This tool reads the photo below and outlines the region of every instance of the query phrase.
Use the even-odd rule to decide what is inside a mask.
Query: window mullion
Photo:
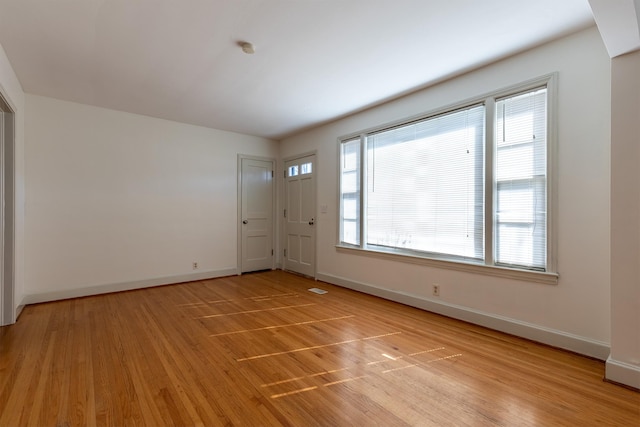
[[[557,205],[557,186],[556,173],[557,145],[556,124],[557,82],[555,76],[548,79],[547,84],[547,158],[546,171],[547,175],[546,180],[547,202],[547,256],[546,260],[547,264],[547,271],[557,272],[557,263],[556,254],[557,246],[556,229],[556,222],[558,217],[556,213]]]
[[[495,133],[495,99],[491,97],[485,100],[485,165],[485,190],[484,221],[485,265],[494,265],[494,235],[495,213],[495,197],[496,185],[494,177],[494,167],[495,145],[494,139]]]
[[[360,134],[360,161],[359,190],[359,200],[360,206],[359,213],[360,217],[359,232],[360,230],[359,243],[361,248],[366,248],[366,236],[367,200],[366,196],[367,192],[367,141],[366,134]]]

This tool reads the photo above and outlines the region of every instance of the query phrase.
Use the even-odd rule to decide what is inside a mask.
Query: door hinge
[[[272,169],[271,174],[272,179],[274,176],[274,172]]]
[[[287,209],[284,209],[284,218],[288,217],[287,216]]]
[[[287,250],[285,247],[284,252],[284,257],[288,256],[287,255]]]
[[[272,257],[274,255],[274,251],[272,248],[271,253]]]
[[[287,176],[286,173],[287,175],[287,171],[285,170],[284,169],[283,174],[284,178],[288,177]]]

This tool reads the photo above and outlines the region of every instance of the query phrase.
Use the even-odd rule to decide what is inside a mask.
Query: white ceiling
[[[0,40],[25,92],[203,126],[278,139],[314,125],[335,119],[594,24],[589,0],[0,0]],[[244,54],[237,43],[244,40],[254,43],[256,51],[253,55]]]

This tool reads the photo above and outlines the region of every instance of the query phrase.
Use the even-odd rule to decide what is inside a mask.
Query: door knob
[[[313,218],[309,221],[309,225],[314,225],[314,218]]]
[[[248,220],[243,220],[242,223],[246,225],[247,223],[248,225]]]

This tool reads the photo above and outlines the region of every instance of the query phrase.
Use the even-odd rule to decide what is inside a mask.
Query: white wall
[[[275,141],[30,95],[26,95],[26,261],[25,290],[27,302],[91,293],[90,288],[106,291],[130,287],[168,282],[208,275],[235,273],[237,262],[237,153],[277,158],[278,146]],[[198,262],[199,270],[192,270],[192,262]]]
[[[312,150],[318,150],[318,205],[328,205],[328,213],[318,215],[318,276],[325,280],[371,290],[395,299],[427,302],[420,305],[451,314],[474,313],[468,319],[484,318],[489,325],[602,358],[607,358],[610,333],[609,185],[610,181],[610,61],[596,27],[586,30],[397,100],[282,141],[281,156],[285,157]],[[415,115],[541,76],[558,71],[558,185],[559,201],[557,226],[559,284],[553,285],[523,282],[343,253],[336,251],[338,219],[338,138],[343,135]],[[441,297],[434,299],[430,291],[432,282],[441,284]]]
[[[612,97],[611,198],[611,296],[612,321],[611,355],[607,363],[607,379],[629,385],[640,389],[640,140],[640,55],[640,51],[613,58],[612,63]]]
[[[25,201],[24,178],[24,139],[25,95],[4,50],[0,44],[0,91],[14,111],[15,127],[15,146],[14,159],[15,189],[14,212],[15,217],[14,258],[15,304],[17,308],[24,295],[24,205]]]

